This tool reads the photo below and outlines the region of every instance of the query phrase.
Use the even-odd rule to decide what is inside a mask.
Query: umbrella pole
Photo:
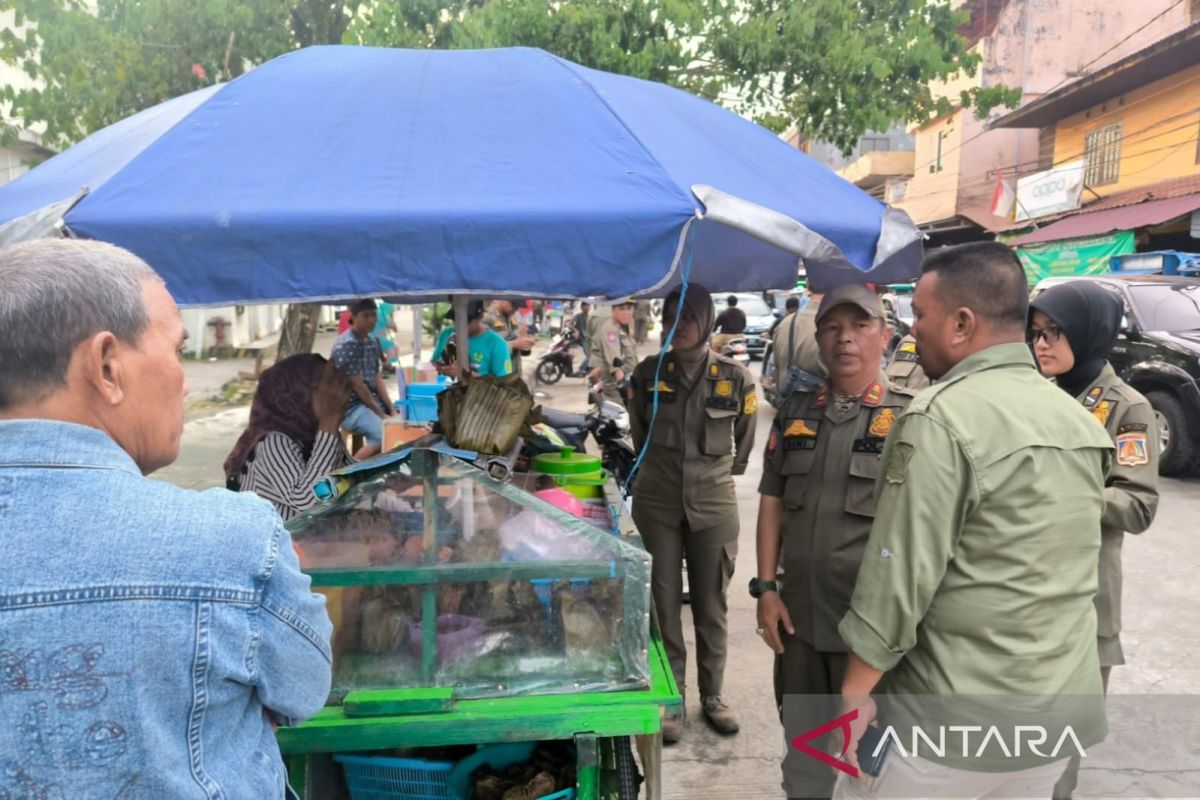
[[[459,379],[462,380],[465,372],[471,365],[469,350],[469,340],[467,315],[468,311],[468,297],[461,295],[452,295],[455,325],[455,338],[459,371]]]

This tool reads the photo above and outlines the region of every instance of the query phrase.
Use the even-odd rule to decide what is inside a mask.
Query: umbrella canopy
[[[440,51],[330,46],[303,49],[275,59],[231,82],[177,98],[108,127],[0,189],[0,221],[12,236],[27,236],[69,206],[58,225],[72,235],[113,242],[139,254],[160,273],[181,305],[333,300],[356,296],[427,297],[452,293],[581,296],[662,295],[679,282],[681,270],[715,290],[791,288],[801,264],[815,283],[904,280],[917,273],[921,235],[904,213],[889,209],[766,130],[709,102],[660,84],[592,70],[535,49]]]

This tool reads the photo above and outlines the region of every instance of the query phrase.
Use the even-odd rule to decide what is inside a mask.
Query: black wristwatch
[[[754,598],[760,598],[765,592],[779,592],[778,581],[764,581],[754,576],[749,583],[749,593]]]

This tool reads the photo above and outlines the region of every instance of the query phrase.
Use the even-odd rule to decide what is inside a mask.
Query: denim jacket
[[[0,421],[0,797],[88,800],[177,799],[271,800],[284,797],[286,777],[266,710],[282,725],[305,719],[323,707],[331,682],[330,623],[321,596],[313,594],[277,513],[265,500],[220,489],[197,493],[143,477],[132,459],[100,430],[46,420]]]

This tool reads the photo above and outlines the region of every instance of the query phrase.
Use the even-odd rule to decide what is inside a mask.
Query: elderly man
[[[846,759],[854,762],[857,739],[877,712],[870,692],[882,688],[906,738],[915,723],[941,722],[970,710],[970,724],[997,728],[1011,743],[1012,725],[1054,724],[1051,742],[1069,726],[1084,749],[1105,736],[1094,610],[1105,480],[1113,442],[1080,403],[1041,377],[1025,342],[1028,288],[1023,268],[1011,249],[994,242],[941,249],[926,260],[914,299],[916,343],[923,367],[935,383],[916,397],[893,425],[885,446],[874,522],[849,610],[838,629],[851,650],[842,687],[843,707],[853,719]],[[889,755],[882,774],[872,782],[840,775],[834,797],[927,796],[983,797],[1049,797],[1070,752],[1047,759],[999,754],[993,747]]]
[[[41,240],[0,250],[0,331],[0,500],[0,646],[4,651],[0,695],[0,797],[284,798],[285,772],[272,727],[302,720],[320,709],[327,697],[331,679],[330,626],[322,598],[312,593],[276,511],[259,497],[219,490],[197,494],[144,476],[173,462],[178,455],[187,385],[180,359],[186,336],[177,308],[160,279],[137,257],[113,246],[87,241]]]
[[[758,523],[758,577],[751,582],[750,594],[758,599],[758,632],[776,654],[774,682],[777,704],[783,710],[786,695],[835,695],[839,693],[848,655],[836,627],[847,610],[875,512],[874,486],[885,436],[913,395],[890,387],[879,366],[891,334],[879,296],[864,286],[846,285],[825,294],[816,315],[816,338],[823,362],[829,367],[830,379],[815,392],[794,392],[782,405],[773,424],[764,460]],[[830,797],[834,775],[824,764],[791,749],[784,761],[784,787],[789,797]],[[823,721],[820,714],[802,727],[808,730]],[[781,560],[784,570],[782,584],[775,579]]]

